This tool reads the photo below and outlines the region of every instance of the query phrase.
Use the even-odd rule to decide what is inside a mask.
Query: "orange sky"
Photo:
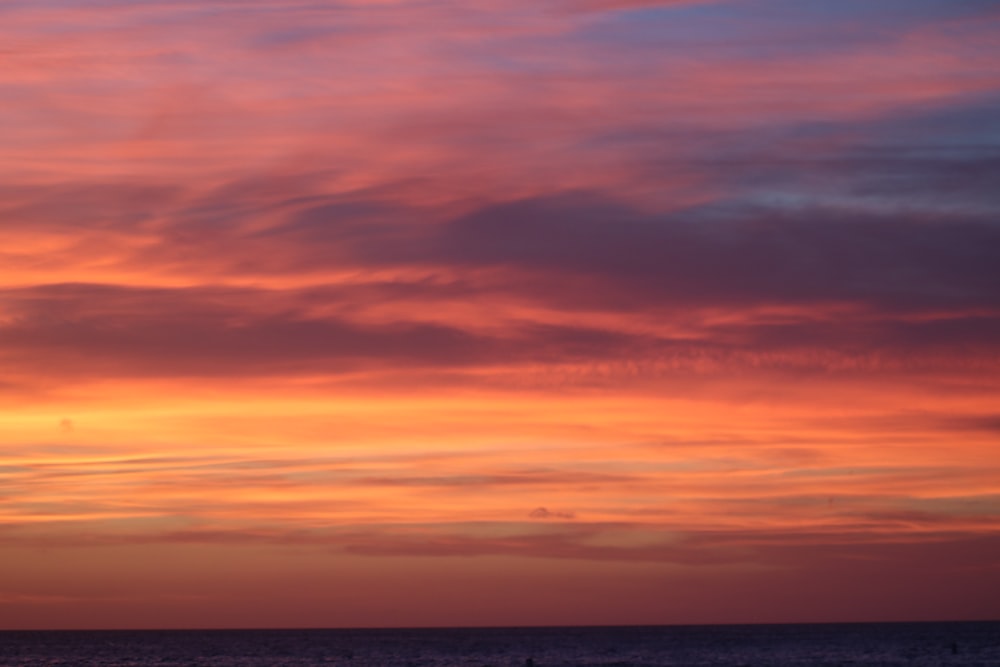
[[[1000,14],[982,3],[949,0],[815,1],[323,0],[319,2],[10,0],[0,11],[0,628],[255,627],[590,624],[998,619],[1000,613],[1000,365],[1000,143]]]

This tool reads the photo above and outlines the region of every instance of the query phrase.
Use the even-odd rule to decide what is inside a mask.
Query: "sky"
[[[360,627],[964,620],[1000,618],[1000,128],[1000,3],[989,0],[5,0],[0,6],[0,628]]]

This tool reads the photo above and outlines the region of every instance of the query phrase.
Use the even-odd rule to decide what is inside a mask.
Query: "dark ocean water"
[[[336,665],[346,667],[534,667],[773,666],[781,665],[840,666],[938,665],[1000,667],[1000,622],[967,623],[861,624],[483,629],[133,631],[0,631],[0,666],[67,666],[128,667],[198,665],[222,667],[240,667]]]

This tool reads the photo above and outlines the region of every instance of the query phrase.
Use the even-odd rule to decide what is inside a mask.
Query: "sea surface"
[[[0,664],[5,667],[66,666],[122,667],[169,666],[260,667],[268,666],[419,667],[562,667],[595,666],[613,667],[752,666],[894,666],[899,665],[1000,666],[1000,622],[958,623],[838,624],[713,626],[446,629],[69,631],[0,631]]]

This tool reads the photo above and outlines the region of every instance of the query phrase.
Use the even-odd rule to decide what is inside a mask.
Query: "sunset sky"
[[[1000,3],[992,0],[2,0],[0,27],[0,628],[453,626],[998,619],[1000,607]]]

